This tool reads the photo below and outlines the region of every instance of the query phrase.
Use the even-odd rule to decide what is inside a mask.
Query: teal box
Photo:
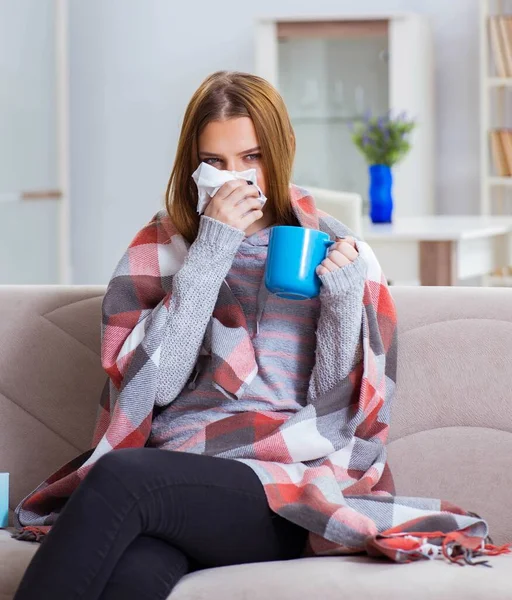
[[[6,528],[8,525],[8,517],[9,495],[9,473],[0,473],[0,528]]]

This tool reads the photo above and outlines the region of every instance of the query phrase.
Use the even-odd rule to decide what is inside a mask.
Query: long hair
[[[191,98],[185,113],[173,167],[166,191],[166,209],[179,233],[190,242],[194,241],[198,233],[199,217],[196,210],[198,197],[197,188],[191,176],[199,164],[198,145],[199,136],[209,122],[239,117],[248,117],[252,119],[262,156],[261,161],[266,180],[268,202],[275,224],[294,225],[298,223],[291,205],[289,188],[296,146],[295,137],[286,107],[280,94],[267,80],[252,74],[233,71],[218,71],[207,77]]]

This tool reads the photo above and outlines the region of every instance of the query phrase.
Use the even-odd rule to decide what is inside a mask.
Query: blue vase
[[[392,219],[393,204],[392,191],[392,175],[391,168],[386,165],[378,164],[380,165],[373,165],[369,167],[370,183],[369,189],[370,209],[370,217],[373,223],[391,223]]]

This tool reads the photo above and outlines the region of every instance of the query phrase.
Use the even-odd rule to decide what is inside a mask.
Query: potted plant
[[[406,118],[405,112],[394,118],[389,114],[379,117],[373,117],[369,115],[363,120],[353,123],[352,137],[353,141],[364,157],[369,166],[370,186],[369,185],[370,217],[373,223],[390,223],[392,219],[393,202],[392,195],[392,174],[391,167],[403,159],[410,149],[409,133],[415,128],[415,121]]]

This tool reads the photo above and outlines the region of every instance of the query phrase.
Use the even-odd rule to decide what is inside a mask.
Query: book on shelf
[[[499,22],[500,17],[491,16],[489,19],[489,33],[492,56],[492,59],[495,69],[497,77],[507,77],[507,67],[505,59],[505,51],[502,36],[501,28]]]
[[[508,77],[512,77],[512,38],[510,34],[510,17],[502,16],[497,17],[500,36],[501,47],[503,52],[506,76]]]
[[[499,133],[503,150],[504,157],[507,171],[506,175],[512,175],[512,129],[500,129]]]
[[[506,15],[494,16],[489,17],[489,35],[492,61],[494,68],[497,77],[502,78],[512,77],[512,16]]]
[[[510,176],[512,173],[509,169],[505,151],[505,144],[504,142],[505,138],[509,138],[509,135],[504,134],[505,130],[496,129],[489,132],[490,134],[490,140],[492,160],[494,165],[494,170],[499,177]],[[512,159],[512,154],[510,158]]]
[[[507,17],[502,17],[502,18],[505,23],[505,29],[508,41],[508,51],[512,61],[512,16],[505,16]]]

